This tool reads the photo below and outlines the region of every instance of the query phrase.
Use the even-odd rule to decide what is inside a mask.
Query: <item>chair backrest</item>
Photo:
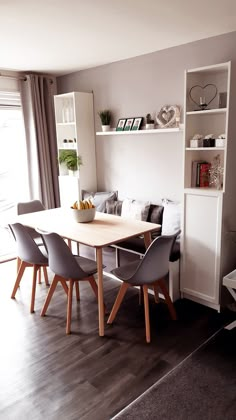
[[[48,253],[49,268],[56,274],[66,279],[81,279],[87,277],[87,275],[82,269],[79,265],[74,256],[62,237],[55,233],[41,233],[44,243]]]
[[[133,275],[129,280],[130,283],[138,285],[141,284],[151,284],[157,280],[164,278],[168,274],[169,270],[169,260],[172,248],[176,239],[180,232],[179,230],[176,234],[168,236],[160,236],[155,239],[148,248],[143,258],[138,266],[136,271]]]
[[[47,257],[42,253],[32,237],[29,233],[26,227],[19,223],[15,223],[13,224],[9,224],[9,227],[16,241],[17,249],[17,255],[21,260],[32,264],[43,265],[48,263]]]
[[[16,210],[17,208],[17,215],[20,215],[28,213],[41,211],[45,210],[45,208],[41,202],[40,200],[31,200],[33,201],[23,202],[18,202],[17,205]],[[40,238],[40,234],[36,232],[36,230],[30,227],[26,227],[26,229],[31,236],[35,239],[39,239]]]
[[[18,202],[17,205],[17,215],[25,214],[28,213],[41,211],[46,209],[45,208],[41,202],[40,200],[31,200],[33,201],[23,202]]]

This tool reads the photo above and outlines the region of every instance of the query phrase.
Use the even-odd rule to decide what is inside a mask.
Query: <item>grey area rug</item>
[[[224,329],[219,332],[200,348],[133,402],[113,418],[116,420],[153,420],[157,419],[166,420],[232,420],[236,420],[236,329],[229,331]]]

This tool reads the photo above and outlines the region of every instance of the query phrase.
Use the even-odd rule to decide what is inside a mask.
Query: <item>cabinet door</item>
[[[199,192],[199,195],[195,193],[194,194],[188,193],[185,194],[185,210],[182,255],[183,253],[183,260],[181,282],[181,292],[188,297],[195,297],[197,301],[203,301],[218,305],[219,301],[220,254],[221,240],[221,226],[222,204],[222,193],[211,194],[207,195],[207,191],[204,195]]]

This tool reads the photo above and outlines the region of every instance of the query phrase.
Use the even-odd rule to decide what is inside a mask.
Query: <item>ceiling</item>
[[[172,1],[156,0],[32,0],[0,0],[0,69],[20,71],[33,71],[49,73],[57,76],[140,55],[236,30],[236,0],[176,0]]]

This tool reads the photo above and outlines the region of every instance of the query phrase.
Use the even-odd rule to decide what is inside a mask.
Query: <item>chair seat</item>
[[[77,263],[82,268],[84,272],[88,274],[88,276],[89,276],[96,273],[97,271],[97,262],[95,261],[93,261],[87,258],[74,255],[75,258]],[[105,267],[104,265],[103,268]]]
[[[113,274],[121,280],[125,282],[126,281],[130,280],[131,278],[134,274],[140,262],[139,260],[132,262],[120,267],[114,268],[116,269],[111,270],[112,275]],[[131,282],[130,283],[131,285]]]

